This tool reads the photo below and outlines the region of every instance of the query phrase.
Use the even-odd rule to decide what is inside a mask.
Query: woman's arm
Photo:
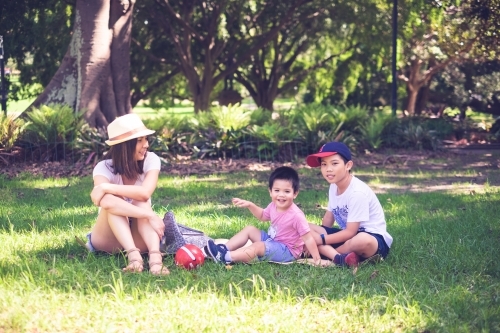
[[[139,186],[135,185],[123,185],[111,184],[106,177],[99,175],[94,176],[94,188],[91,194],[92,202],[99,207],[99,203],[105,194],[110,194],[121,197],[125,197],[139,201],[146,201],[150,199],[157,185],[159,170],[151,170],[146,173],[143,183]]]
[[[113,215],[126,216],[130,218],[147,219],[160,238],[160,240],[164,233],[164,224],[162,219],[151,209],[147,209],[143,207],[139,207],[127,202],[121,198],[117,196],[109,194],[105,194],[100,201],[100,207],[106,210]]]

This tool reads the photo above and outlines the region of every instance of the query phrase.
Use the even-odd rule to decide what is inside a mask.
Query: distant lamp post
[[[391,99],[392,111],[392,115],[396,117],[397,103],[397,72],[396,68],[397,46],[397,0],[393,0],[392,26],[392,30],[393,34],[392,35],[392,95]]]
[[[0,100],[2,107],[3,112],[4,110],[5,116],[7,116],[7,109],[6,105],[7,99],[7,86],[5,80],[4,58],[3,40],[3,36],[0,36],[0,77],[1,81],[0,90]]]

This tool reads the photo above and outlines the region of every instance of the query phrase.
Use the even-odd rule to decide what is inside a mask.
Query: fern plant
[[[31,143],[40,144],[56,145],[61,143],[71,145],[75,142],[81,129],[85,123],[83,116],[83,112],[74,113],[73,109],[66,105],[51,104],[49,105],[43,105],[38,108],[34,108],[27,113],[28,122],[26,132],[30,135]]]
[[[39,158],[43,160],[56,160],[67,157],[66,149],[74,148],[81,130],[86,122],[83,118],[84,111],[74,113],[72,108],[66,105],[50,104],[52,105],[43,105],[39,108],[35,108],[27,112],[28,123],[22,139],[31,146],[35,146],[35,151],[39,153]]]
[[[16,143],[18,139],[23,133],[26,127],[27,123],[22,120],[23,119],[16,118],[10,115],[0,115],[0,149],[4,151],[9,151],[13,148]]]
[[[191,148],[189,142],[188,142],[195,132],[192,127],[186,116],[177,116],[165,115],[167,116],[158,117],[144,120],[146,127],[156,131],[156,133],[151,137],[150,150],[155,152],[160,155],[167,155],[171,156],[191,152]]]
[[[83,158],[85,158],[85,164],[90,164],[91,162],[95,165],[107,149],[105,142],[107,139],[107,131],[103,128],[94,128],[90,127],[86,122],[81,129],[79,135],[74,143],[73,147],[79,154]]]
[[[367,149],[378,149],[382,146],[384,142],[382,134],[386,126],[390,120],[388,117],[381,115],[377,115],[370,118],[363,124],[359,125],[359,140],[363,147]]]
[[[340,119],[340,114],[338,110],[332,106],[315,103],[297,107],[292,110],[291,121],[297,129],[298,137],[304,142],[308,152],[315,152],[322,143],[322,135],[331,136],[331,131],[339,131],[343,123]]]
[[[212,108],[210,112],[202,113],[196,118],[191,119],[191,123],[198,133],[198,139],[193,148],[198,151],[200,157],[209,156],[220,156],[225,159],[234,151],[238,150],[239,146],[242,142],[243,133],[242,129],[248,127],[251,121],[251,117],[252,111],[247,110],[240,106],[234,106],[230,105],[220,107]]]

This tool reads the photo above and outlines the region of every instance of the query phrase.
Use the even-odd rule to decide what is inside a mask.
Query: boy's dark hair
[[[283,166],[275,169],[271,174],[269,178],[269,189],[271,190],[274,184],[275,179],[276,180],[283,180],[290,181],[292,184],[292,188],[293,188],[295,194],[299,191],[299,177],[297,171],[290,167]]]
[[[144,160],[135,161],[134,158],[136,150],[137,142],[137,138],[136,138],[111,146],[108,152],[105,157],[107,159],[111,158],[112,162],[112,166],[106,165],[111,170],[114,175],[118,174],[124,176],[128,179],[132,180],[137,179],[139,175],[143,173]]]

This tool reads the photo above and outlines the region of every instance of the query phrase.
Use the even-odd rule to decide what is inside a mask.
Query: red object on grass
[[[175,264],[180,267],[190,270],[197,268],[199,266],[203,265],[205,258],[201,250],[196,246],[192,244],[186,244],[178,249],[175,255]]]

